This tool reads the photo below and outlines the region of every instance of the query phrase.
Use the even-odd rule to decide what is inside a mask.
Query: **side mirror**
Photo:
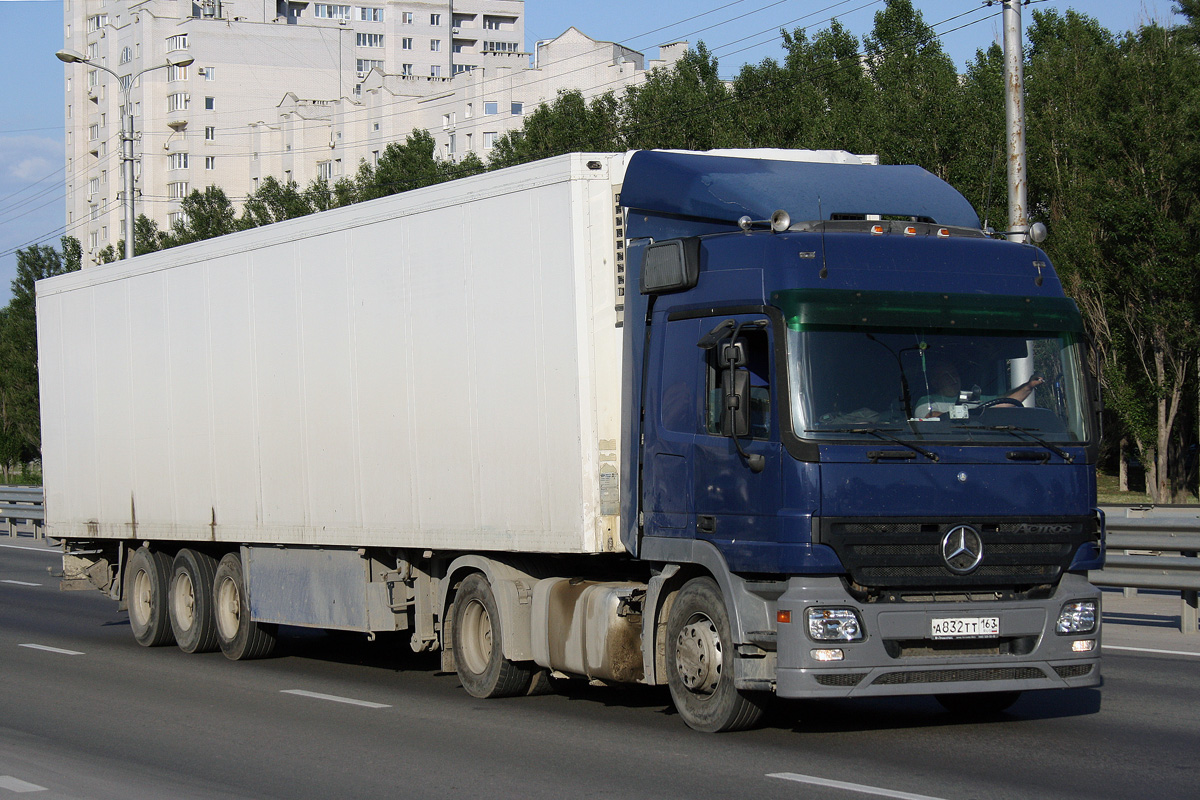
[[[748,372],[731,367],[732,373],[732,381],[726,384],[732,386],[732,391],[727,391],[725,396],[721,422],[723,436],[742,437],[750,434],[750,400],[749,396],[750,376]]]

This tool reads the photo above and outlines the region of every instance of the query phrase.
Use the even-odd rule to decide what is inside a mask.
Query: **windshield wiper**
[[[870,427],[858,427],[856,428],[821,429],[807,429],[806,433],[838,433],[871,434],[878,438],[896,443],[913,451],[935,462],[940,460],[937,454],[919,447],[898,437],[889,434],[901,429],[885,429]]]
[[[1073,463],[1074,457],[1066,451],[1036,435],[1029,429],[1021,427],[1008,425],[997,425],[993,426],[957,426],[960,430],[982,430],[1003,432],[1008,433],[1018,438],[1023,435],[1050,451],[1058,455],[1068,464]]]

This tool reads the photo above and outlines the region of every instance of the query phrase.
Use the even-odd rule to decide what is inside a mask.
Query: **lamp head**
[[[61,61],[65,63],[86,63],[86,58],[80,53],[70,49],[61,49],[54,54]]]

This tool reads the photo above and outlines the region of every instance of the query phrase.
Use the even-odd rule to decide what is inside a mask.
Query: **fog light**
[[[1093,600],[1076,601],[1065,604],[1060,612],[1056,627],[1056,633],[1060,635],[1085,634],[1093,632],[1096,628],[1097,618],[1097,603],[1094,599]]]
[[[850,608],[810,608],[806,610],[807,629],[811,638],[818,641],[858,641],[864,638],[861,623],[855,610]]]
[[[844,651],[841,649],[815,649],[810,651],[810,654],[813,659],[820,662],[829,662],[840,661],[844,659]]]
[[[1096,645],[1096,640],[1077,640],[1072,642],[1072,652],[1090,652],[1094,650]]]

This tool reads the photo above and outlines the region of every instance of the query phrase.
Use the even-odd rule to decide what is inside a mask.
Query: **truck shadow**
[[[806,733],[844,733],[886,730],[934,728],[948,726],[1026,722],[1093,715],[1101,711],[1101,690],[1090,688],[1025,692],[1010,709],[998,713],[973,715],[957,714],[946,710],[932,697],[923,696],[802,701],[780,700],[769,711],[766,725]]]

